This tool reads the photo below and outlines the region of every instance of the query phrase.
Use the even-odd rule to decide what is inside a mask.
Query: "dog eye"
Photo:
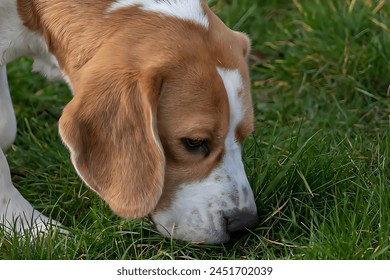
[[[196,150],[205,145],[206,141],[202,139],[195,139],[187,138],[183,138],[182,140],[187,149],[192,150]]]
[[[185,138],[181,138],[182,142],[186,149],[191,152],[202,152],[206,154],[206,157],[209,153],[208,141],[204,139],[197,139]]]

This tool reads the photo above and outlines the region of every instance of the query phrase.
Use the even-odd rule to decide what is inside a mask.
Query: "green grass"
[[[62,236],[54,233],[33,242],[4,235],[0,235],[0,258],[5,259],[390,259],[390,21],[390,6],[387,1],[361,0],[262,0],[215,0],[209,2],[218,15],[231,27],[248,33],[252,37],[253,54],[251,67],[254,103],[256,114],[256,131],[244,144],[244,158],[249,178],[253,187],[262,223],[248,235],[235,243],[216,246],[194,244],[161,238],[148,219],[128,221],[116,217],[94,193],[80,182],[69,160],[69,156],[57,134],[57,122],[62,108],[71,97],[65,85],[60,83],[48,83],[39,75],[30,73],[30,60],[23,58],[8,66],[9,80],[18,120],[18,138],[7,155],[15,184],[23,194],[38,210],[60,221],[72,232],[74,236]]]

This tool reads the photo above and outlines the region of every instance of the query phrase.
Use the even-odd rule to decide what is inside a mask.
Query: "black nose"
[[[256,212],[255,213],[248,211],[240,211],[240,212],[227,216],[227,229],[229,233],[232,233],[242,231],[256,227],[259,223],[259,218]]]

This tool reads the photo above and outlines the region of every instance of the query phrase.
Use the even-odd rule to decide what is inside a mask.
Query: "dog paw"
[[[21,195],[17,189],[13,187],[8,189],[8,198],[3,198],[0,204],[0,230],[4,231],[7,234],[17,234],[23,237],[29,236],[33,239],[39,236],[43,236],[51,232],[56,231],[63,234],[69,234],[69,232],[62,227],[61,223],[55,220],[49,218],[33,208],[31,204]]]

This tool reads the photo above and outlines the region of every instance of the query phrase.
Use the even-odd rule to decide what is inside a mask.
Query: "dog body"
[[[16,224],[17,228],[29,227],[44,230],[49,219],[33,209],[12,184],[9,168],[3,152],[12,145],[16,134],[16,123],[7,82],[5,64],[22,55],[28,55],[34,58],[33,69],[52,79],[65,79],[75,96],[66,106],[59,122],[60,135],[70,152],[73,165],[84,182],[104,199],[115,213],[126,218],[136,218],[151,214],[158,229],[165,236],[196,242],[219,243],[228,241],[232,232],[256,225],[258,220],[254,197],[244,170],[240,144],[253,130],[253,116],[247,60],[249,41],[245,35],[228,29],[213,13],[204,0],[95,0],[70,1],[50,0],[3,0],[0,4],[0,214],[4,224]]]

